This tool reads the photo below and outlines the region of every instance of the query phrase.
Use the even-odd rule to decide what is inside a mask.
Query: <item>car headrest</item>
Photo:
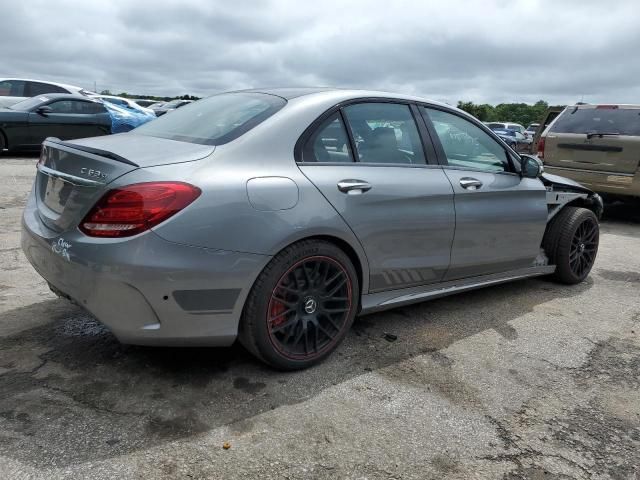
[[[379,148],[398,149],[397,141],[394,128],[388,127],[378,127],[373,130],[370,142],[377,147]]]

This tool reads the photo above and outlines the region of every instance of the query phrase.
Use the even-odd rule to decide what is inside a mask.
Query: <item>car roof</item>
[[[0,82],[5,81],[17,81],[34,82],[43,83],[47,84],[75,90],[85,90],[84,88],[72,85],[62,83],[36,79],[16,78],[0,78]]]
[[[333,98],[339,101],[346,101],[351,99],[368,98],[381,98],[394,99],[406,101],[428,103],[433,105],[437,105],[468,114],[454,106],[441,102],[418,96],[373,90],[357,89],[347,89],[332,87],[275,87],[271,88],[259,88],[235,91],[226,93],[240,93],[244,92],[255,93],[261,93],[273,95],[289,100],[305,97],[321,98],[327,100]]]

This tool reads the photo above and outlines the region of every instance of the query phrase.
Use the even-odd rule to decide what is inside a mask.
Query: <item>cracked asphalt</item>
[[[339,350],[321,366],[295,374],[270,371],[238,346],[221,349],[175,349],[123,346],[87,313],[54,296],[27,263],[19,248],[20,214],[35,173],[35,158],[0,158],[0,479],[242,478],[327,479],[640,479],[640,207],[636,204],[607,205],[597,262],[587,282],[567,288],[542,279],[525,280],[360,318]]]

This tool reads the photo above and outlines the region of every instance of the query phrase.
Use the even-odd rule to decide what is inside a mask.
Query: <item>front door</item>
[[[449,265],[450,249],[453,238],[455,217],[451,184],[440,166],[428,163],[412,111],[408,105],[370,102],[350,105],[328,117],[304,143],[300,165],[301,170],[318,188],[355,233],[366,252],[370,271],[370,292],[402,288],[441,281]],[[347,121],[348,131],[343,120]]]
[[[420,107],[426,121],[430,121],[436,136],[439,140],[438,150],[446,165],[444,170],[454,190],[456,218],[456,227],[451,256],[451,264],[444,280],[450,280],[508,271],[533,266],[539,253],[547,218],[546,189],[539,179],[522,178],[514,168],[512,156],[505,147],[472,121],[448,111]]]
[[[100,103],[82,100],[70,99],[54,100],[48,104],[52,111],[44,115],[34,112],[29,113],[29,130],[32,144],[39,145],[46,137],[54,137],[64,140],[96,136],[110,133],[110,120],[105,108]]]

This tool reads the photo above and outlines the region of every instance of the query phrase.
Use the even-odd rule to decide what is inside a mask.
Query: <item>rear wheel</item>
[[[263,361],[277,368],[288,370],[305,368],[319,362],[331,353],[344,338],[352,324],[357,311],[359,292],[356,271],[347,255],[335,245],[325,241],[309,240],[292,245],[273,258],[257,279],[248,297],[240,327],[240,341],[246,348]]]
[[[574,284],[582,282],[588,275],[595,261],[599,243],[599,227],[597,218],[593,212],[585,208],[571,207],[566,207],[553,218],[548,227],[543,242],[543,247],[551,263],[556,265],[556,271],[552,276],[555,280],[568,284]]]

